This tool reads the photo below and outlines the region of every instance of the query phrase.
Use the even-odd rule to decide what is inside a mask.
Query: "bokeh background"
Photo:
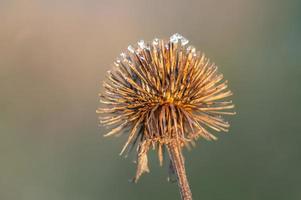
[[[229,81],[238,114],[228,118],[232,125],[229,134],[217,134],[220,139],[216,142],[199,141],[196,148],[189,152],[185,151],[187,170],[193,193],[194,199],[227,200],[239,199],[250,200],[266,199],[281,200],[301,200],[301,147],[301,123],[300,118],[301,104],[301,1],[241,0],[219,1],[215,0],[187,1],[164,1],[156,0],[150,1],[68,0],[64,1],[54,0],[27,1],[0,0],[0,200],[128,200],[179,199],[177,185],[166,182],[167,167],[159,167],[155,152],[150,153],[151,173],[143,176],[138,184],[132,184],[127,181],[135,174],[134,155],[126,159],[118,156],[121,146],[125,141],[126,137],[104,139],[105,128],[99,126],[95,111],[98,105],[98,96],[105,74],[119,53],[140,39],[150,40],[155,37],[166,38],[176,32],[183,34],[194,46],[203,51],[220,66],[220,70]]]

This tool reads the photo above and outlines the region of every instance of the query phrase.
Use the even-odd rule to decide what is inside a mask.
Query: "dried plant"
[[[232,101],[223,100],[233,94],[227,88],[227,81],[223,81],[223,75],[217,72],[217,67],[193,47],[188,45],[188,40],[176,33],[168,40],[155,39],[151,42],[139,41],[136,47],[129,46],[127,51],[121,54],[114,64],[113,70],[108,72],[107,80],[104,84],[105,92],[100,94],[102,107],[96,111],[100,114],[100,122],[106,125],[115,126],[104,136],[118,135],[122,133],[128,133],[128,138],[121,152],[122,155],[126,149],[131,149],[137,144],[137,171],[134,179],[135,183],[144,172],[149,172],[147,152],[152,147],[157,149],[159,159],[161,166],[163,161],[163,150],[167,149],[171,163],[171,169],[176,173],[182,200],[191,200],[192,196],[186,175],[182,150],[183,146],[189,146],[200,137],[210,140],[216,140],[215,136],[208,132],[207,127],[217,131],[228,131],[229,125],[221,116],[234,114]]]

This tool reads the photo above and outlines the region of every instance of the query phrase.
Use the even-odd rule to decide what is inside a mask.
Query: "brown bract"
[[[163,157],[162,149],[171,144],[175,144],[181,147],[192,144],[200,137],[210,140],[216,140],[216,137],[210,133],[207,129],[212,129],[216,131],[228,131],[229,125],[221,116],[235,114],[231,109],[235,108],[231,101],[225,99],[233,94],[227,87],[227,81],[223,81],[223,75],[217,71],[217,66],[192,46],[188,46],[188,40],[178,34],[174,34],[169,40],[154,39],[152,42],[139,41],[136,47],[129,46],[127,51],[121,54],[119,58],[115,61],[113,70],[108,72],[107,80],[104,83],[105,92],[100,95],[101,108],[96,111],[100,114],[100,122],[108,126],[112,126],[112,130],[104,136],[117,135],[121,133],[128,134],[128,139],[122,149],[121,154],[126,150],[129,145],[132,147],[137,145],[138,163],[136,175],[134,179],[136,181],[143,172],[148,172],[147,155],[148,150],[152,147],[157,148],[160,162],[162,165]]]

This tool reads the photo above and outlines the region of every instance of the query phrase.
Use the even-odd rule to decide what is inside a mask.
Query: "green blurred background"
[[[127,199],[132,200],[179,199],[177,185],[166,182],[167,167],[159,167],[155,152],[150,153],[151,173],[143,176],[138,184],[132,184],[127,181],[135,174],[134,156],[124,159],[118,156],[121,146],[125,141],[126,137],[104,139],[101,135],[107,131],[99,126],[95,111],[98,105],[98,96],[105,73],[110,68],[113,61],[127,46],[141,39],[150,40],[155,37],[166,38],[176,32],[183,34],[195,46],[216,62],[230,83],[230,88],[235,92],[234,99],[238,115],[228,118],[232,125],[229,134],[216,134],[220,139],[216,142],[199,141],[196,148],[189,152],[185,150],[187,170],[193,193],[194,199],[227,200],[239,199],[248,200],[268,199],[279,200],[301,200],[301,123],[300,119],[301,101],[301,1],[238,0],[222,1],[212,0],[196,1],[116,1],[78,0],[70,1],[48,0],[32,1],[0,0],[0,183],[0,200],[114,200]]]

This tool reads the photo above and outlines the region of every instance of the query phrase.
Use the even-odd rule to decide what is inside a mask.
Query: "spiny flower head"
[[[137,180],[142,173],[148,171],[147,158],[147,152],[151,146],[158,149],[158,154],[161,165],[162,161],[162,150],[164,146],[173,143],[181,146],[193,144],[196,139],[200,137],[210,140],[216,140],[216,137],[210,133],[207,129],[212,129],[216,131],[228,131],[229,125],[221,116],[236,114],[230,110],[234,107],[231,100],[223,100],[233,94],[227,87],[227,81],[223,81],[223,75],[217,71],[217,66],[192,46],[188,46],[188,40],[178,34],[174,34],[169,40],[155,39],[150,42],[139,41],[135,47],[129,46],[126,52],[122,53],[114,63],[114,69],[108,72],[107,81],[104,82],[105,93],[100,94],[102,107],[96,111],[101,114],[100,122],[106,125],[113,126],[112,130],[104,136],[117,135],[121,133],[128,133],[128,138],[121,152],[121,155],[129,146],[134,147],[137,143],[138,161],[137,173],[134,180]]]

